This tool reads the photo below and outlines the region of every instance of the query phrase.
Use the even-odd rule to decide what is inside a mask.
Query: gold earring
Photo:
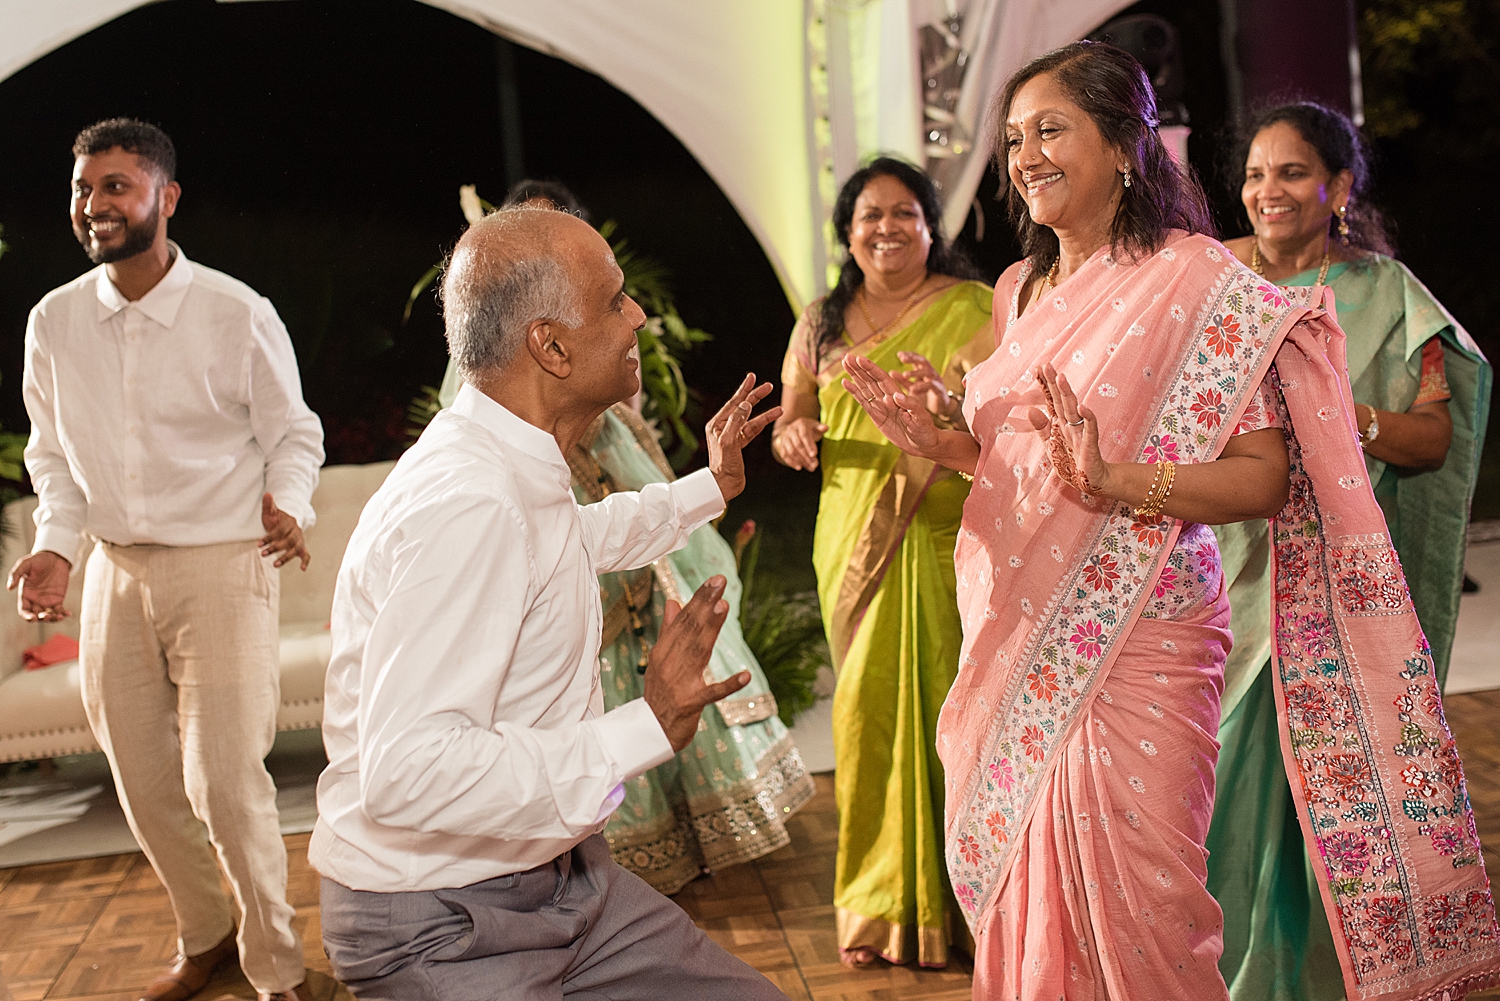
[[[1338,231],[1341,243],[1345,245],[1348,245],[1349,227],[1347,221],[1347,205],[1337,207],[1336,212],[1339,218]]]

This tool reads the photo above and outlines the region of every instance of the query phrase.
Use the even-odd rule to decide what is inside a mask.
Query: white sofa
[[[281,569],[281,704],[276,722],[279,730],[309,729],[321,726],[324,677],[331,650],[328,624],[336,576],[346,546],[365,503],[385,479],[394,462],[324,467],[312,502],[318,517],[306,540],[313,560],[305,573],[293,563]],[[71,661],[35,671],[23,670],[22,651],[60,631],[76,637],[85,559],[92,546],[90,541],[76,559],[65,606],[73,615],[59,624],[28,623],[18,615],[13,591],[0,596],[7,604],[0,612],[0,763],[98,751],[82,706],[79,662]],[[3,507],[3,537],[0,541],[0,572],[7,571],[33,545],[36,497],[25,497]]]

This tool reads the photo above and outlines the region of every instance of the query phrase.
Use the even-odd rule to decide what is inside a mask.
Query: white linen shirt
[[[311,500],[323,459],[321,422],[303,401],[296,359],[288,334],[270,302],[236,279],[188,260],[181,250],[159,283],[134,303],[123,298],[102,265],[48,294],[31,312],[26,333],[23,397],[33,427],[24,457],[39,499],[35,551],[50,550],[73,561],[84,533],[118,544],[207,545],[263,538],[261,498],[265,491],[305,529],[314,522]]]
[[[518,417],[467,384],[451,408],[438,414],[366,506],[348,545],[335,590],[331,627],[333,651],[326,678],[323,731],[329,764],[318,781],[318,819],[308,853],[320,873],[354,890],[389,892],[459,887],[543,865],[601,828],[624,795],[622,783],[671,758],[671,745],[644,699],[604,712],[598,660],[602,617],[597,574],[640,567],[686,544],[690,533],[724,510],[723,497],[708,470],[580,507],[572,494],[569,468],[552,436]]]

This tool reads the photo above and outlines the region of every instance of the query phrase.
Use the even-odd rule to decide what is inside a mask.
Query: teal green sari
[[[1234,647],[1226,664],[1215,809],[1208,837],[1208,887],[1224,910],[1224,950],[1219,966],[1234,1001],[1334,1001],[1344,996],[1343,978],[1284,768],[1270,670],[1270,563],[1266,521],[1216,527],[1233,614]],[[1366,455],[1367,470],[1407,576],[1417,614],[1431,647],[1439,685],[1446,679],[1459,604],[1467,523],[1488,416],[1493,370],[1471,338],[1404,265],[1388,257],[1376,256],[1331,267],[1326,284],[1335,292],[1339,322],[1346,334],[1349,374],[1355,401],[1385,411],[1406,412],[1418,395],[1423,344],[1437,336],[1443,344],[1453,436],[1445,464],[1436,471],[1412,473]],[[1288,286],[1312,286],[1317,272],[1311,269],[1282,283]]]

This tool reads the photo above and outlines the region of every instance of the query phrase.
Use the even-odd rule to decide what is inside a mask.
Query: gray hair
[[[583,321],[581,298],[566,263],[554,255],[546,224],[556,211],[519,205],[494,212],[472,226],[446,264],[441,293],[448,348],[459,372],[468,379],[483,371],[503,369],[513,360],[532,321],[549,319],[577,328]]]

